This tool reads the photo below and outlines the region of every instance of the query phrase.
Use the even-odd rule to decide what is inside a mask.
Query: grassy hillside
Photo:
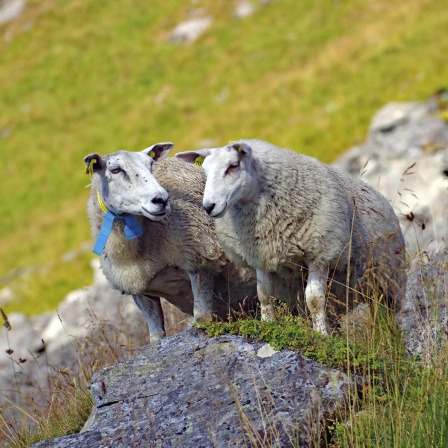
[[[448,10],[444,1],[412,0],[392,5],[387,1],[318,1],[276,0],[259,7],[253,17],[234,19],[235,1],[198,0],[194,1],[170,0],[101,2],[93,0],[29,0],[21,18],[0,28],[0,149],[3,171],[0,182],[0,287],[9,286],[19,299],[5,308],[35,313],[54,308],[67,292],[90,283],[90,236],[85,211],[88,177],[84,175],[82,157],[93,150],[104,154],[120,148],[138,151],[157,141],[173,140],[177,150],[195,149],[203,144],[220,144],[242,137],[257,137],[316,156],[327,162],[364,138],[372,113],[386,102],[420,100],[447,83],[448,75]],[[199,40],[188,46],[168,41],[171,29],[199,9],[215,18],[210,28]]]

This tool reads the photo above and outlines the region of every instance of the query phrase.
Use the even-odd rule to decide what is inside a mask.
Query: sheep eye
[[[117,174],[123,170],[119,167],[112,167],[111,169],[110,167],[110,172],[113,174]]]
[[[231,164],[230,164],[226,171],[225,175],[233,173],[240,165],[240,163],[239,161]]]

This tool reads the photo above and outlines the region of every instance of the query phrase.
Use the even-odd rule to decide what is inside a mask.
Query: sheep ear
[[[202,166],[202,164],[206,157],[212,153],[209,149],[199,149],[201,150],[182,152],[175,154],[175,157],[180,159],[185,162],[194,164],[197,166]]]
[[[241,155],[246,157],[250,157],[252,153],[252,148],[247,143],[239,142],[235,142],[231,144],[230,147],[241,154]]]
[[[162,159],[166,157],[174,146],[174,144],[170,142],[166,142],[162,143],[157,143],[143,150],[142,152],[148,155],[156,161],[160,159]]]
[[[85,173],[90,175],[97,171],[101,170],[103,165],[102,158],[99,154],[95,153],[92,153],[83,158],[86,165]]]

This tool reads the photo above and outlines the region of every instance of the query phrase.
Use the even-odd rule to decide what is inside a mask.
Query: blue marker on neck
[[[92,252],[98,255],[102,255],[106,244],[113,227],[114,221],[117,220],[126,223],[124,229],[125,235],[128,240],[131,240],[139,237],[143,235],[143,230],[141,224],[137,221],[133,215],[125,214],[127,215],[119,215],[108,210],[98,191],[98,201],[101,208],[104,213],[103,223]]]

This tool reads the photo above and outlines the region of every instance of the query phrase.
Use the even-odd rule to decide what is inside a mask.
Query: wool
[[[405,246],[398,220],[389,202],[377,191],[363,182],[348,175],[311,157],[278,147],[260,140],[238,140],[222,148],[177,154],[179,158],[191,162],[197,154],[205,158],[203,166],[207,174],[203,205],[215,218],[215,227],[220,242],[228,257],[235,263],[249,265],[257,270],[257,275],[267,284],[266,274],[286,269],[312,268],[315,274],[308,290],[310,296],[322,295],[319,277],[327,275],[334,280],[331,292],[345,299],[345,286],[349,286],[351,300],[365,292],[367,276],[373,269],[380,288],[392,307],[399,308],[404,292],[406,278],[404,270]],[[314,301],[307,297],[308,306]],[[259,283],[258,296],[262,296]]]
[[[147,318],[151,340],[159,339],[155,335],[151,335],[151,327],[163,332],[163,316],[154,313],[161,296],[187,314],[194,316],[195,302],[190,275],[195,275],[202,272],[207,279],[211,277],[213,285],[213,302],[209,317],[214,313],[224,319],[234,310],[238,310],[245,299],[253,300],[256,294],[254,275],[250,269],[237,268],[229,261],[219,243],[211,220],[202,209],[202,198],[205,181],[205,175],[200,168],[184,164],[176,159],[170,158],[157,161],[152,164],[152,174],[156,180],[169,194],[170,212],[159,221],[154,221],[144,216],[134,216],[143,228],[143,236],[129,241],[124,234],[124,223],[115,221],[100,260],[102,270],[112,287],[124,293],[133,295],[136,302]],[[108,187],[106,176],[102,170],[92,174],[91,183],[91,192],[87,207],[93,239],[97,237],[102,224],[103,213],[98,201],[98,190],[103,194]],[[131,164],[135,153],[120,151],[120,161]],[[143,176],[133,176],[127,173],[134,185],[143,181]],[[111,155],[102,158],[106,166]],[[125,193],[132,196],[132,187]]]

